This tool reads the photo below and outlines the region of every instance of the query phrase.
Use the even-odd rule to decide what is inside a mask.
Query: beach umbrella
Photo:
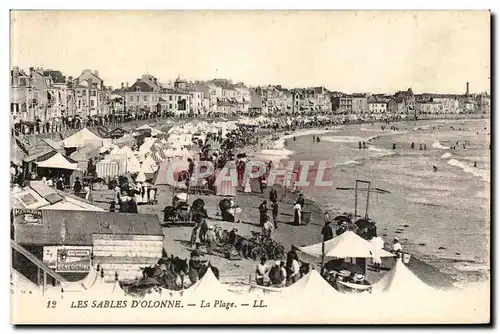
[[[340,216],[336,216],[334,219],[334,221],[342,223],[344,222],[349,223],[351,222],[351,219],[349,217],[342,215]]]
[[[353,224],[356,224],[358,228],[362,229],[367,228],[368,228],[374,224],[370,221],[366,219],[359,219]]]

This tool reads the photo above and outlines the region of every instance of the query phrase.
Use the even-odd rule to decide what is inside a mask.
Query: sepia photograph
[[[10,10],[10,176],[10,320],[12,324],[485,324],[491,323],[491,73],[491,11],[485,10],[458,11],[309,11],[39,10]]]

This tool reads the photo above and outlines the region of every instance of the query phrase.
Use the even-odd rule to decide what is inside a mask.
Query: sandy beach
[[[404,224],[395,211],[402,211],[406,204],[396,199],[394,187],[378,181],[375,185],[391,189],[391,197],[383,199],[375,197],[370,210],[370,217],[375,217],[380,235],[389,243],[395,235],[400,237],[406,250],[413,255],[408,266],[423,280],[436,287],[450,287],[453,281],[457,283],[486,278],[488,273],[477,269],[477,263],[465,257],[451,256],[443,255],[443,250],[437,251],[431,247],[425,247],[427,251],[422,252],[421,239],[433,235],[432,230],[427,230],[425,234],[413,224]],[[323,222],[323,213],[325,208],[333,206],[341,211],[352,211],[354,195],[338,192],[318,192],[313,194],[305,190],[305,194],[308,199],[305,210],[312,212],[312,223],[307,226],[293,226],[293,206],[296,196],[289,194],[285,200],[279,203],[279,228],[274,233],[274,238],[283,244],[288,251],[292,245],[303,246],[322,241],[320,233]],[[289,156],[294,160],[304,157],[302,150],[312,141],[310,137],[314,134],[324,139],[321,144],[328,145],[327,136],[336,135],[342,137],[342,131],[353,132],[350,127],[365,127],[369,125],[344,126],[325,128],[300,129],[292,133],[284,132],[273,134],[266,130],[258,134],[259,142],[255,145],[237,150],[262,159],[272,157],[276,160],[282,160]],[[223,197],[213,196],[190,195],[189,203],[198,197],[206,201],[210,222],[229,230],[236,227],[241,235],[250,236],[250,231],[260,231],[258,224],[259,216],[257,206],[268,197],[268,189],[262,194],[238,194],[237,203],[243,209],[236,219],[242,220],[239,224],[220,221],[218,214],[218,203]],[[253,275],[256,263],[247,259],[232,261],[214,255],[209,260],[221,270],[221,280],[227,282],[248,282]],[[167,253],[187,258],[191,249],[188,243],[191,232],[190,227],[169,227],[163,229],[165,236],[164,246]],[[342,179],[342,185],[352,185],[356,179],[369,172],[369,165],[365,166],[366,170],[361,170],[361,164],[347,164],[335,168],[334,177]],[[163,208],[172,202],[172,190],[166,186],[159,186],[158,205],[139,205],[139,213],[155,213],[163,220]],[[108,210],[111,193],[107,188],[102,190],[96,189],[93,194],[95,203]],[[383,273],[370,272],[366,275],[371,282],[377,281]],[[435,240],[436,244],[446,244],[447,240]],[[373,135],[374,140],[382,140],[380,135]],[[273,136],[279,135],[279,139],[271,140]],[[291,137],[296,137],[296,142],[291,141]],[[380,127],[379,123],[369,127]],[[361,133],[369,133],[365,128]],[[420,233],[420,239],[414,236]],[[307,147],[306,152],[313,152]],[[353,143],[352,138],[346,141]]]

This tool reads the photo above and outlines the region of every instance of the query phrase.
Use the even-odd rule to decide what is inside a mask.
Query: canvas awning
[[[81,147],[85,146],[89,143],[94,143],[98,145],[96,146],[101,146],[102,142],[102,139],[92,132],[86,128],[83,129],[72,135],[64,140],[63,143],[64,147],[68,148],[77,147]]]
[[[69,159],[64,156],[60,153],[58,153],[46,160],[41,162],[38,162],[37,165],[40,168],[55,168],[59,169],[78,170],[78,164],[72,160]]]
[[[410,293],[410,294],[429,293],[435,290],[423,282],[404,265],[400,258],[396,262],[396,263],[389,273],[388,273],[379,281],[373,285],[372,291],[376,293],[379,292],[386,292],[395,293],[401,296]]]
[[[310,272],[295,283],[288,287],[282,290],[283,297],[295,296],[295,297],[301,294],[309,296],[315,298],[319,298],[328,297],[333,298],[337,297],[340,293],[336,290],[315,270],[311,270]]]
[[[325,257],[338,258],[372,258],[373,256],[384,257],[394,257],[395,255],[382,249],[378,249],[372,245],[372,244],[351,231],[347,231],[328,241],[324,242],[324,253]],[[299,250],[309,255],[321,257],[323,253],[322,248],[322,243],[318,243],[310,246],[300,247]]]

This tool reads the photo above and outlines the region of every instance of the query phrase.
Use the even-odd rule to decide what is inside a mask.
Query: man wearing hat
[[[281,266],[281,261],[277,260],[274,264],[269,271],[269,278],[272,286],[279,286],[282,284],[283,280]]]
[[[392,252],[397,255],[400,256],[403,251],[398,237],[395,237],[394,239]]]
[[[215,246],[215,238],[214,227],[211,225],[210,225],[206,234],[205,238],[208,256],[213,254],[213,250]]]

